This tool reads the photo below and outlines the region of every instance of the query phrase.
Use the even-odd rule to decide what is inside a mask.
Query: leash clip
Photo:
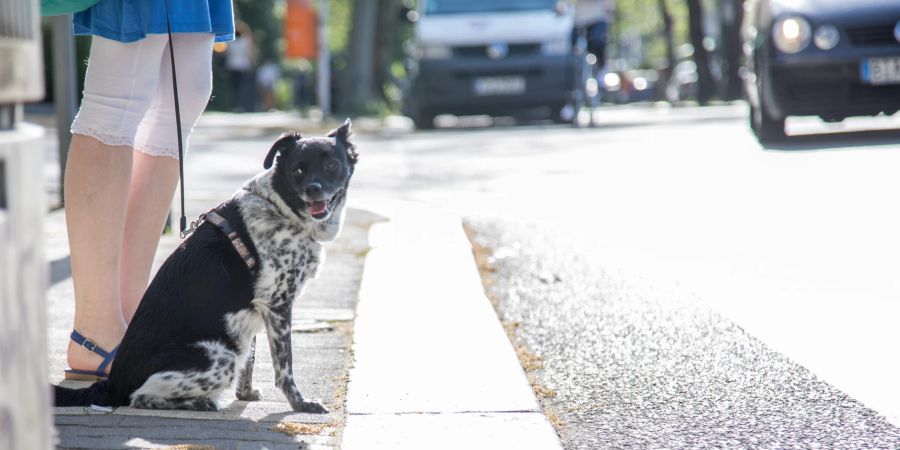
[[[195,231],[202,223],[206,221],[206,213],[204,213],[199,216],[197,220],[191,222],[189,227],[187,229],[180,231],[180,235],[181,239],[184,239]]]

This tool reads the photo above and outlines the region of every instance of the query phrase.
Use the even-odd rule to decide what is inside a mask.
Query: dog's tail
[[[109,382],[106,380],[99,381],[86,388],[74,389],[58,386],[54,386],[55,402],[55,406],[74,406],[109,405]]]

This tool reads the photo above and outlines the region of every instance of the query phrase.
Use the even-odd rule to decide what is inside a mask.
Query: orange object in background
[[[285,18],[284,31],[286,44],[285,53],[286,58],[300,58],[311,59],[317,57],[317,21],[316,14],[309,0],[288,0]]]

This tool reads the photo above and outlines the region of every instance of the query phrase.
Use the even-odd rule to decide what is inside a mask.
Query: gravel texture
[[[578,248],[565,247],[550,232],[537,227],[472,219],[468,224],[477,248],[485,248],[483,274],[488,295],[497,301],[502,321],[521,324],[515,331],[518,341],[541,359],[544,366],[529,373],[537,383],[556,395],[542,398],[544,411],[561,419],[560,433],[566,449],[635,448],[900,448],[900,431],[876,412],[816,377],[813,373],[772,349],[679,288],[654,287],[651,281],[630,279],[592,266]]]

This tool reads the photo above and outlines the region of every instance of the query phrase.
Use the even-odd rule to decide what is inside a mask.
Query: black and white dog
[[[317,413],[328,412],[321,403],[304,400],[293,378],[291,344],[291,305],[306,281],[315,276],[322,254],[321,242],[333,240],[340,232],[348,187],[357,159],[356,149],[349,140],[350,120],[323,138],[303,138],[298,134],[285,134],[274,143],[264,161],[265,170],[247,182],[231,199],[210,212],[189,238],[166,260],[149,286],[124,337],[108,379],[82,389],[55,388],[57,406],[102,405],[157,409],[217,410],[215,399],[236,382],[236,397],[242,400],[260,400],[260,394],[251,385],[256,333],[266,329],[273,360],[276,386],[282,390],[294,411]]]

